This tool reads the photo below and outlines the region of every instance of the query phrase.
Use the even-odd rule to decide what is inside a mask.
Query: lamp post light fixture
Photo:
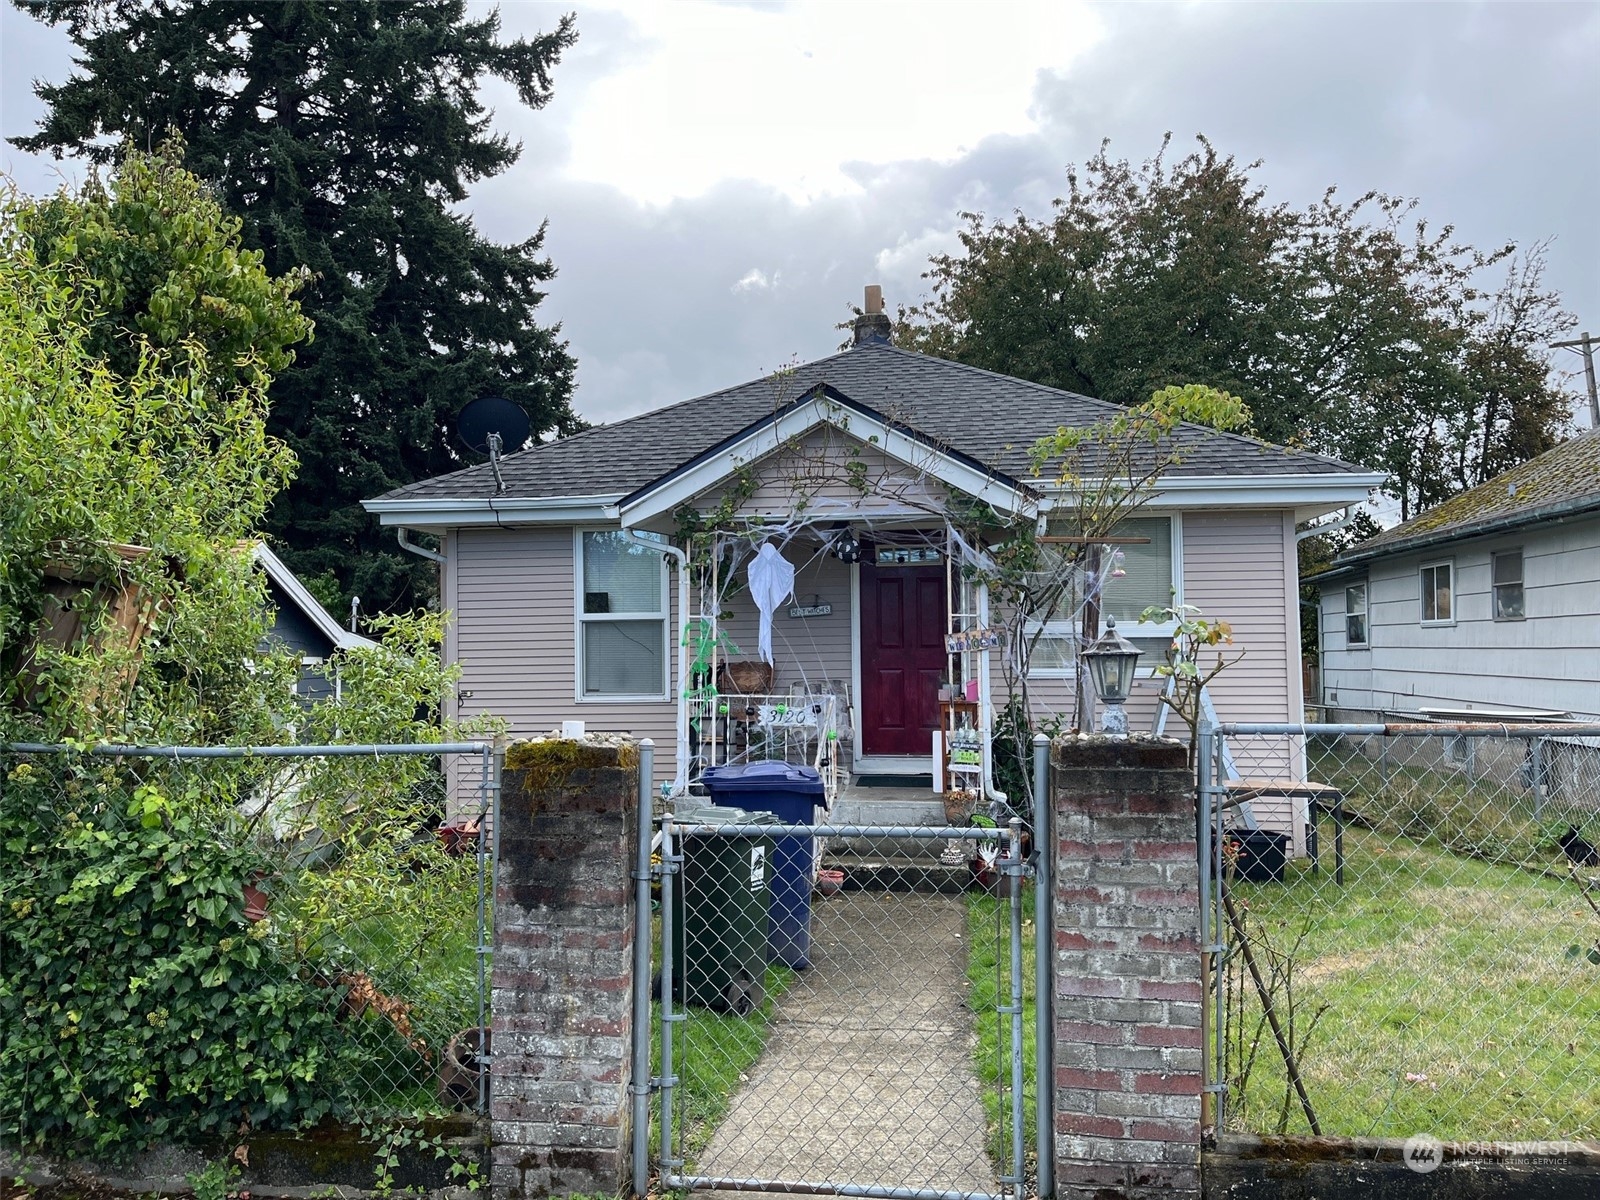
[[[1115,618],[1108,616],[1106,630],[1081,653],[1087,663],[1098,699],[1104,705],[1100,731],[1113,736],[1126,736],[1128,732],[1127,716],[1123,706],[1130,696],[1140,649],[1116,632]]]

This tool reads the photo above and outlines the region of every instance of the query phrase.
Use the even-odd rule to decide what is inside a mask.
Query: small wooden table
[[[1311,781],[1259,779],[1232,780],[1225,784],[1230,808],[1259,797],[1282,797],[1305,798],[1308,803],[1309,824],[1306,849],[1311,860],[1314,873],[1320,871],[1318,817],[1324,810],[1332,816],[1335,828],[1335,885],[1343,886],[1344,862],[1343,838],[1345,821],[1343,791],[1335,786]]]

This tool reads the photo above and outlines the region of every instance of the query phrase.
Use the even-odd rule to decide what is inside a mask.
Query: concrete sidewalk
[[[851,892],[815,902],[811,970],[800,974],[777,1003],[769,1042],[694,1170],[698,1174],[726,1177],[887,1184],[895,1186],[990,1192],[998,1190],[984,1139],[984,1114],[977,1080],[972,1070],[973,1018],[966,1005],[966,901],[960,896]]]

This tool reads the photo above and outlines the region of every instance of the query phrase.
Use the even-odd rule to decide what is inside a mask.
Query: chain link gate
[[[653,847],[650,820],[642,821],[637,873],[641,906],[635,970],[653,986],[636,992],[634,1188],[642,1196],[653,1164],[660,1189],[785,1192],[912,1200],[999,1200],[1027,1193],[1025,1140],[1033,1110],[1032,965],[1023,934],[1034,926],[1024,907],[1027,865],[1020,820],[1007,829],[778,825],[680,805],[685,817],[665,814]],[[848,886],[815,876],[825,838],[832,860],[849,862]]]
[[[1600,725],[1228,724],[1202,730],[1199,752],[1203,943],[1208,965],[1206,1120],[1219,1131],[1426,1139],[1469,1145],[1545,1145],[1600,1137],[1600,1004]]]

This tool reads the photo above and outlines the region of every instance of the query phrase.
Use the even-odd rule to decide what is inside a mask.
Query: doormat
[[[919,788],[932,792],[932,777],[930,773],[923,774],[868,774],[858,775],[853,778],[852,786],[859,788]]]

